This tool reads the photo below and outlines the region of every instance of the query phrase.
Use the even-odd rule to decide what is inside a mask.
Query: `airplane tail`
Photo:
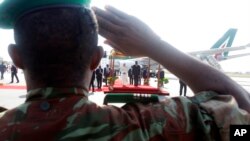
[[[215,44],[210,48],[213,49],[219,49],[227,47],[231,47],[235,37],[237,30],[238,29],[230,28]],[[214,58],[215,56],[215,59],[219,60],[217,59],[221,58],[225,58],[227,57],[229,52],[225,52],[221,53],[215,54]]]

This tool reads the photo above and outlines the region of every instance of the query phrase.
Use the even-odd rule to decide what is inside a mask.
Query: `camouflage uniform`
[[[221,133],[223,140],[227,140],[229,124],[249,124],[249,113],[238,108],[237,104],[232,96],[220,96],[213,92],[202,92],[197,96],[190,98],[181,97],[171,98],[159,103],[152,103],[145,105],[138,103],[133,103],[127,104],[121,108],[113,106],[99,106],[94,103],[89,101],[87,97],[87,93],[82,89],[76,88],[49,88],[38,89],[29,91],[26,102],[14,109],[7,111],[0,120],[0,141],[35,141],[66,141],[73,140],[104,141],[108,140],[115,141],[148,141],[171,140],[181,140],[185,141],[198,140],[202,141],[211,140],[219,140],[219,133]]]

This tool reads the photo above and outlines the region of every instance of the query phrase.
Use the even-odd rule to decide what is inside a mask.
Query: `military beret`
[[[0,28],[8,29],[12,29],[16,21],[23,15],[27,13],[29,13],[38,9],[48,8],[55,7],[65,7],[84,6],[89,6],[91,0],[4,0],[0,5]]]

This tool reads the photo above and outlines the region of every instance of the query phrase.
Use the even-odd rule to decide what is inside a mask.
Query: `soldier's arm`
[[[248,92],[235,82],[227,76],[221,72],[205,64],[182,52],[178,50],[168,43],[162,40],[145,24],[138,19],[109,6],[107,6],[105,11],[97,8],[93,8],[96,14],[98,20],[99,26],[99,33],[108,40],[104,41],[114,48],[126,54],[133,56],[147,56],[155,60],[161,64],[171,72],[181,79],[196,93],[209,90],[224,94],[230,94],[234,96],[238,102],[239,106],[244,109],[250,112],[250,97]]]

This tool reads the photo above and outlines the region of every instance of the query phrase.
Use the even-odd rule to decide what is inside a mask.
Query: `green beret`
[[[4,0],[0,5],[0,28],[8,29],[12,29],[16,21],[21,16],[26,13],[29,13],[37,9],[51,7],[64,7],[83,6],[89,6],[91,0]]]

